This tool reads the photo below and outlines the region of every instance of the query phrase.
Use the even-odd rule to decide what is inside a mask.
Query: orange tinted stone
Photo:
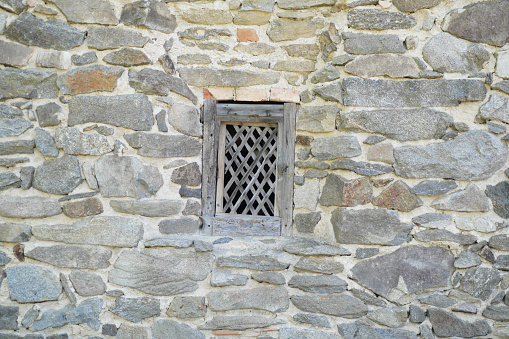
[[[267,101],[268,97],[267,93],[268,94],[266,89],[251,89],[239,88],[236,92],[236,100],[239,101]]]
[[[63,94],[69,94],[73,95],[77,94],[88,93],[96,91],[113,91],[117,84],[117,80],[123,72],[123,68],[117,67],[111,67],[97,65],[93,66],[89,66],[75,69],[60,76],[59,77],[57,83],[60,89]]]
[[[253,42],[257,42],[259,39],[255,29],[251,28],[238,28],[237,31],[237,38],[238,42],[247,42],[249,41]]]

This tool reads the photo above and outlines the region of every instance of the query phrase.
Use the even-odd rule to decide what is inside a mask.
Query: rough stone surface
[[[364,209],[356,210],[340,208],[333,211],[331,219],[337,243],[352,244],[363,244],[398,245],[404,242],[412,229],[412,225],[403,223],[399,220],[399,216],[397,212],[384,209]]]
[[[143,47],[148,42],[149,38],[141,34],[141,33],[130,30],[111,27],[94,27],[90,26],[88,30],[87,41],[88,46],[99,50],[114,49],[126,46],[131,47]]]
[[[366,78],[366,77],[381,76],[385,75],[394,78],[419,78],[419,69],[414,59],[410,57],[396,54],[375,54],[373,55],[359,56],[345,66],[345,70],[347,73]]]
[[[421,9],[431,8],[440,4],[442,0],[393,0],[393,5],[399,10],[403,12],[415,12]]]
[[[171,135],[167,135],[151,133],[136,133],[132,134],[126,134],[124,137],[131,147],[138,149],[138,154],[141,155],[151,157],[178,157],[195,156],[201,153],[202,149],[201,143],[195,138],[187,136]]]
[[[66,127],[57,129],[55,139],[56,144],[58,148],[63,148],[66,154],[77,155],[102,155],[113,151],[113,143],[105,136],[95,133],[90,134],[86,133],[81,133],[77,127]]]
[[[111,52],[104,57],[102,60],[110,64],[122,66],[126,67],[144,65],[150,64],[150,60],[146,54],[143,51],[127,47],[124,47],[118,50]]]
[[[244,330],[254,328],[262,328],[285,323],[284,321],[276,318],[270,318],[259,316],[227,316],[219,315],[214,317],[203,325],[198,327],[199,329],[210,330]]]
[[[263,282],[276,285],[282,285],[286,284],[286,280],[284,276],[282,274],[273,272],[260,272],[258,273],[253,273],[251,277],[255,280],[261,283]]]
[[[123,318],[136,323],[141,321],[147,318],[156,316],[160,315],[160,300],[149,297],[137,298],[130,298],[120,297],[115,300],[115,305],[111,308],[111,312]]]
[[[340,110],[337,106],[331,105],[324,106],[304,106],[299,110],[297,120],[296,126],[296,130],[314,132],[320,133],[323,132],[331,132],[335,130],[336,119],[339,117]]]
[[[326,244],[311,240],[305,239],[297,239],[288,243],[283,246],[284,251],[292,254],[304,256],[325,256],[346,255],[350,255],[350,252],[346,249]]]
[[[167,33],[173,33],[177,26],[176,17],[171,13],[169,9],[164,3],[154,2],[147,3],[143,1],[136,1],[125,5],[122,10],[120,21],[126,25],[131,26],[143,27]]]
[[[391,300],[395,300],[404,301],[405,294],[422,292],[433,288],[446,287],[449,282],[449,278],[454,260],[454,256],[450,252],[443,248],[437,247],[407,246],[399,249],[390,254],[384,255],[371,259],[367,259],[356,264],[351,271],[354,279],[360,284],[368,288],[374,292]],[[406,287],[405,291],[399,289],[399,286],[401,279]]]
[[[59,20],[51,20],[45,21],[35,16],[28,12],[24,12],[6,28],[5,33],[6,37],[12,40],[28,46],[36,46],[44,48],[59,50],[68,50],[83,44],[86,34],[78,30]]]
[[[330,328],[330,323],[326,316],[319,315],[311,313],[298,313],[293,316],[293,320],[300,322],[317,326]]]
[[[159,224],[159,231],[164,234],[180,234],[184,233],[185,234],[194,233],[198,232],[199,228],[199,221],[189,218],[182,218],[180,219],[170,219],[162,220]]]
[[[18,266],[16,267],[7,267],[6,272],[10,298],[15,301],[22,303],[40,302],[45,301],[57,300],[63,290],[59,280],[51,270],[38,266]]]
[[[289,298],[286,288],[277,286],[279,287],[264,287],[248,290],[230,290],[215,292],[211,292],[208,297],[209,301],[209,308],[214,311],[223,311],[241,309],[257,309],[269,311],[274,313],[278,313],[287,310],[289,306]]]
[[[62,210],[59,203],[55,200],[41,197],[26,197],[26,198],[7,196],[0,196],[0,216],[15,218],[42,218],[60,214]]]
[[[122,323],[118,329],[117,333],[115,337],[115,338],[122,339],[138,338],[139,339],[150,339],[149,329],[147,327],[133,326],[132,326],[127,323]]]
[[[23,154],[33,154],[34,152],[35,142],[32,140],[13,140],[15,141],[0,142],[0,155]]]
[[[21,0],[3,0],[1,1],[0,2],[0,8],[12,13],[19,14],[24,11],[27,7],[23,4]]]
[[[374,163],[364,162],[359,162],[349,159],[339,159],[331,163],[330,169],[332,170],[339,169],[353,171],[358,174],[362,175],[373,176],[380,175],[386,173],[392,172],[395,170],[390,166],[382,165]]]
[[[301,290],[306,292],[323,293],[337,293],[344,292],[348,287],[347,283],[343,280],[335,276],[317,275],[319,276],[293,276],[288,283],[289,287],[297,288]]]
[[[498,321],[509,321],[509,307],[505,306],[493,307],[495,306],[487,306],[485,310],[481,313],[484,317]]]
[[[101,295],[106,292],[106,286],[101,277],[97,275],[89,273],[84,272],[79,270],[74,270],[70,273],[69,277],[73,286],[77,293],[81,296],[92,296]]]
[[[461,180],[484,180],[492,176],[494,172],[501,168],[507,155],[507,147],[494,135],[486,131],[474,130],[461,134],[453,140],[424,146],[409,146],[399,147],[394,149],[395,162],[394,167],[397,175],[408,178],[449,178]]]
[[[496,269],[493,269],[482,267],[478,268],[474,268],[468,269],[461,280],[461,283],[458,289],[484,301],[488,299],[495,289],[499,284],[501,280],[500,275]]]
[[[43,129],[36,127],[36,131],[35,144],[37,148],[42,155],[50,157],[57,157],[59,153],[54,139],[49,132]]]
[[[277,83],[280,77],[279,73],[271,71],[269,72],[257,72],[227,69],[219,70],[204,68],[181,68],[178,70],[182,79],[187,82],[188,85],[200,87],[212,86],[225,87],[238,87],[262,85],[271,85]]]
[[[347,53],[364,55],[365,54],[371,54],[392,53],[401,54],[406,52],[403,42],[397,35],[387,34],[368,34],[347,32],[342,35],[344,42],[344,48]]]
[[[116,211],[121,213],[125,213],[150,217],[164,217],[173,215],[177,214],[181,209],[182,205],[182,201],[170,200],[141,200],[143,201],[135,200],[110,200],[110,206]]]
[[[295,226],[299,232],[306,233],[313,233],[315,229],[316,226],[321,219],[321,213],[319,212],[313,212],[309,213],[299,213],[295,215]]]
[[[76,218],[97,215],[103,213],[103,206],[100,200],[96,198],[90,198],[72,202],[70,202],[62,205],[63,213],[67,216],[71,218]]]
[[[490,218],[484,217],[479,218],[475,219],[457,216],[456,215],[455,221],[456,227],[462,230],[469,231],[475,231],[488,233],[495,232],[497,228],[494,222]]]
[[[415,305],[410,305],[409,310],[409,321],[413,323],[421,323],[425,321],[426,319],[426,311],[419,307]]]
[[[490,333],[491,329],[487,321],[483,320],[476,321],[472,323],[463,320],[443,310],[432,308],[427,311],[435,334],[440,337],[453,337],[451,336],[468,338],[480,336],[484,336]]]
[[[295,20],[284,18],[276,18],[278,19],[271,20],[267,33],[272,42],[276,42],[294,40],[301,38],[309,38],[314,36],[316,31],[325,27],[325,23],[323,19],[317,18],[301,20]]]
[[[414,237],[416,240],[424,242],[437,241],[439,242],[448,241],[456,243],[463,245],[470,245],[476,242],[477,238],[473,235],[469,234],[459,234],[450,232],[446,230],[440,229],[428,229],[415,234]]]
[[[388,326],[386,327],[396,328],[404,326],[407,320],[408,312],[406,307],[389,307],[391,308],[386,308],[373,311],[367,314],[367,318],[381,325]]]
[[[400,180],[398,180],[390,186],[383,191],[380,195],[373,199],[373,205],[378,206],[384,208],[407,212],[411,211],[423,205],[423,201],[414,194],[413,194],[407,184]]]
[[[62,112],[62,108],[57,104],[53,102],[38,106],[36,110],[37,118],[40,127],[44,127],[55,126],[59,125],[61,120],[59,116]]]
[[[110,67],[99,65],[95,65],[91,66],[87,66],[74,69],[58,77],[57,84],[60,90],[64,94],[69,94],[73,95],[101,91],[113,91],[116,87],[118,78],[123,74],[124,69],[117,67]]]
[[[503,181],[494,186],[487,185],[486,191],[486,195],[492,200],[494,212],[503,218],[509,218],[509,181]]]
[[[438,294],[434,294],[427,297],[423,297],[419,298],[419,301],[424,304],[433,306],[441,308],[446,308],[451,306],[457,303],[457,301],[456,300],[443,295]]]
[[[457,183],[453,180],[445,180],[441,181],[435,180],[425,180],[422,181],[411,189],[411,192],[418,195],[427,196],[435,196],[444,194],[457,187]]]
[[[344,268],[343,264],[339,262],[329,259],[324,259],[309,257],[305,257],[300,259],[294,266],[295,270],[299,272],[308,272],[328,274],[334,274],[342,272]]]
[[[1,173],[0,176],[0,191],[3,190],[11,188],[18,188],[21,186],[21,182],[20,178],[15,175],[15,174],[11,172],[6,172],[8,173]]]
[[[4,68],[0,70],[0,76],[3,80],[0,84],[0,99],[18,98],[17,97],[30,99],[41,98],[56,98],[58,95],[58,88],[56,84],[57,73],[53,70],[35,69],[28,69],[22,70],[11,68]]]
[[[216,261],[216,267],[222,267],[245,268],[261,271],[278,271],[287,269],[290,265],[268,256],[232,256],[230,257],[219,257]]]
[[[318,179],[308,179],[303,185],[296,188],[294,192],[294,200],[295,208],[305,208],[313,212],[316,208],[318,199],[320,192],[320,184]]]
[[[17,319],[19,315],[19,307],[15,306],[4,306],[0,305],[0,330],[18,330],[18,326]]]
[[[482,261],[479,255],[475,253],[470,250],[465,250],[460,253],[460,255],[456,259],[454,263],[454,267],[459,268],[468,268],[480,265]]]
[[[282,339],[336,339],[338,334],[313,330],[308,330],[289,328],[281,328],[279,331],[279,338]]]
[[[96,298],[92,299],[88,299],[82,302],[77,306],[68,305],[59,310],[49,310],[43,313],[42,317],[34,323],[31,329],[34,331],[40,331],[50,327],[55,328],[59,328],[69,324],[79,324],[86,323],[91,328],[98,331],[100,327],[99,315],[102,309],[103,300]]]
[[[471,43],[457,38],[447,33],[441,33],[432,37],[426,44],[423,49],[423,56],[425,61],[432,67],[434,71],[441,72],[473,73],[478,72],[483,68],[483,64],[489,60],[490,53],[480,45]]]
[[[348,26],[355,29],[372,29],[377,30],[400,29],[408,29],[416,25],[416,20],[411,16],[406,14],[390,11],[385,11],[381,9],[360,9],[356,8],[348,11]]]
[[[72,55],[71,60],[75,66],[81,66],[93,63],[97,61],[98,60],[97,55],[96,53],[92,51],[93,52],[87,52],[81,55],[76,54]],[[90,31],[89,29],[89,33],[90,35]]]
[[[445,23],[442,29],[458,37],[475,42],[485,43],[500,47],[509,42],[509,31],[500,28],[509,23],[509,13],[505,11],[507,4],[505,0],[498,0],[494,1],[486,1],[469,5],[461,9],[454,9],[447,15]],[[498,23],[494,25],[485,24],[488,22]]]
[[[340,176],[331,173],[326,178],[319,201],[320,204],[324,206],[352,206],[368,204],[372,199],[373,191],[369,179],[364,178],[348,181]]]
[[[90,269],[102,269],[106,268],[110,265],[109,260],[112,254],[111,251],[102,248],[89,246],[63,245],[55,245],[57,246],[45,247],[37,247],[32,250],[25,253],[27,257],[59,267],[79,268]]]
[[[205,335],[201,332],[193,328],[186,324],[180,324],[174,321],[166,319],[157,319],[152,328],[152,336],[154,339],[175,338],[203,339],[206,339]]]
[[[192,106],[179,104],[173,104],[171,112],[169,118],[169,122],[173,127],[174,129],[183,134],[191,136],[202,136],[202,125],[200,121],[201,117],[199,110]]]
[[[171,317],[175,317],[183,319],[198,318],[205,317],[207,308],[206,307],[205,297],[175,297],[172,301],[167,311],[167,315]]]
[[[50,0],[50,2],[56,5],[64,14],[69,22],[76,23],[86,23],[90,24],[92,23],[108,25],[117,25],[119,21],[115,14],[113,5],[108,0],[88,0],[81,2],[79,7],[75,6],[74,0]]]
[[[417,334],[413,332],[407,330],[395,329],[390,329],[374,327],[370,327],[361,325],[353,324],[340,324],[337,326],[340,334],[344,339],[377,338],[405,339],[417,339]]]
[[[509,237],[508,237],[504,235],[494,235],[496,236],[492,236],[489,240],[489,246],[494,249],[502,251],[509,251]]]
[[[299,296],[295,295],[290,298],[295,307],[305,312],[317,313],[331,315],[344,318],[351,319],[359,318],[367,314],[368,310],[367,306],[360,300],[349,295],[343,294],[337,295],[321,295],[313,296],[309,295],[303,296]]]
[[[437,209],[443,210],[464,211],[470,212],[477,211],[489,211],[489,202],[488,198],[483,191],[479,189],[480,188],[471,182],[464,190],[455,191],[433,201],[431,205],[432,206]]]
[[[2,223],[0,226],[0,242],[25,242],[30,240],[31,236],[31,227],[27,225],[15,224]]]
[[[49,240],[75,244],[100,245],[122,247],[131,247],[136,246],[143,236],[143,224],[139,221],[132,219],[120,217],[106,216],[97,216],[83,219],[72,225],[38,225],[32,227],[32,234],[37,238],[43,240]]]
[[[319,138],[315,139],[312,145],[312,154],[319,160],[331,160],[341,158],[348,158],[357,156],[361,154],[360,145],[356,137],[350,136],[338,136],[340,137]]]
[[[246,285],[248,277],[244,275],[238,274],[233,274],[230,270],[222,269],[216,269],[212,271],[210,284],[214,287],[233,286],[242,286]]]
[[[378,133],[383,135],[388,138],[402,141],[428,139],[440,139],[453,123],[453,119],[449,114],[430,109],[407,109],[405,110],[384,110],[358,111],[350,113],[341,114],[341,128],[362,132]]]
[[[73,156],[65,155],[64,156],[53,160],[46,160],[43,164],[36,168],[32,185],[35,188],[44,192],[56,194],[67,194],[73,191],[83,180],[79,163],[77,158]]]
[[[27,65],[31,56],[33,52],[33,49],[15,43],[3,41],[0,41],[0,49],[2,50],[2,54],[0,56],[0,64],[8,66],[18,67]]]

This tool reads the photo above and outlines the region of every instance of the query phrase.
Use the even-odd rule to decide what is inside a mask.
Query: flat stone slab
[[[50,0],[50,2],[56,5],[63,13],[69,22],[76,23],[81,23],[111,25],[118,25],[119,20],[115,13],[114,7],[108,0],[86,0],[80,2],[80,6],[76,6],[76,3],[72,0]]]
[[[406,324],[408,316],[408,311],[406,307],[388,307],[373,311],[367,314],[367,318],[381,325],[393,328],[403,327]]]
[[[37,69],[26,69],[22,70],[13,68],[5,68],[0,70],[0,76],[3,80],[0,84],[0,99],[19,98],[35,99],[36,98],[58,98],[58,88],[56,84],[57,76],[56,72],[53,70]]]
[[[17,320],[19,316],[19,307],[15,306],[6,306],[0,305],[0,330],[12,330],[17,331],[18,329],[18,324]]]
[[[186,324],[180,324],[174,321],[166,319],[157,319],[152,328],[152,338],[155,339],[176,338],[197,339],[206,339],[205,335],[200,331],[193,328]]]
[[[281,328],[279,331],[279,339],[337,339],[338,337],[336,333],[334,333],[312,330],[307,330],[288,328]]]
[[[95,216],[97,217],[85,218],[80,220],[72,225],[38,225],[32,227],[32,234],[37,238],[41,240],[48,240],[57,241],[74,244],[101,245],[119,247],[131,247],[136,246],[143,236],[143,223],[137,220],[122,217],[104,216]]]
[[[72,95],[81,94],[99,91],[113,91],[116,87],[118,78],[123,74],[124,69],[120,67],[111,67],[100,65],[93,65],[74,69],[59,76],[57,80],[57,84],[62,94],[68,94]]]
[[[259,316],[223,316],[219,315],[214,317],[210,320],[205,323],[205,324],[198,327],[199,329],[208,330],[244,330],[254,328],[263,328],[268,327],[273,325],[284,324],[284,321],[276,318],[271,318]]]
[[[428,310],[429,317],[435,334],[440,337],[458,337],[469,338],[488,335],[491,331],[491,328],[486,320],[481,320],[473,322],[464,321],[452,314],[440,309],[432,308]]]
[[[22,303],[28,303],[48,301],[57,300],[62,291],[62,287],[59,278],[49,269],[38,266],[19,266],[15,267],[7,267],[6,271],[9,290],[10,299]]]
[[[44,192],[56,194],[66,194],[71,193],[74,189],[80,185],[83,180],[81,173],[81,169],[77,157],[69,155],[65,155],[59,158],[47,160],[41,165],[36,168],[32,184],[33,187]]]
[[[472,183],[471,183],[463,190],[458,190],[436,199],[430,205],[436,209],[443,210],[461,211],[470,212],[487,212],[489,209],[489,201],[486,195],[479,187]]]
[[[346,32],[342,34],[344,41],[344,47],[346,52],[352,54],[358,54],[362,55],[369,54],[376,54],[389,53],[402,54],[406,52],[406,49],[402,41],[398,35],[390,34],[369,34]]]
[[[32,331],[40,331],[49,328],[59,328],[69,324],[79,325],[78,324],[86,323],[91,328],[96,331],[100,328],[99,314],[102,312],[103,300],[96,298],[92,299],[88,299],[82,302],[77,306],[68,305],[59,310],[49,310],[43,313],[40,319],[35,322],[31,328]]]
[[[146,96],[142,94],[126,94],[128,95],[108,96],[82,96],[70,98],[68,124],[70,126],[92,122],[109,124],[115,126],[129,128],[136,130],[150,130],[154,123],[152,105]]]
[[[405,339],[417,339],[417,334],[413,332],[407,330],[395,329],[390,329],[373,327],[369,327],[360,325],[352,324],[340,324],[337,326],[340,335],[345,339],[377,338]]]
[[[111,308],[111,312],[123,318],[135,323],[143,321],[144,319],[160,315],[160,300],[153,298],[149,297],[137,298],[130,298],[120,297],[115,300],[115,305]]]
[[[326,295],[300,296],[295,295],[290,298],[295,307],[305,312],[325,314],[350,319],[354,319],[359,318],[367,314],[368,310],[367,306],[360,300],[351,296],[344,294],[333,295],[333,294]]]
[[[341,158],[348,158],[357,156],[361,154],[361,150],[359,142],[355,136],[337,136],[339,137],[318,138],[313,141],[312,146],[311,153],[319,160],[331,160]]]
[[[278,271],[287,269],[289,266],[289,264],[281,262],[275,258],[264,255],[259,256],[242,256],[220,257],[216,260],[216,267],[224,267],[245,268],[262,271]]]
[[[398,147],[394,149],[395,162],[393,166],[397,175],[407,178],[450,178],[460,180],[484,180],[489,178],[504,165],[508,154],[506,145],[498,138],[487,131],[473,130],[461,134],[452,140],[423,146],[410,146]]]
[[[101,295],[105,293],[107,288],[104,282],[100,276],[94,274],[88,273],[78,270],[74,270],[70,272],[69,278],[76,292],[81,296],[92,296]]]
[[[334,260],[328,259],[309,257],[304,257],[299,259],[299,261],[294,265],[294,269],[298,272],[310,272],[328,274],[334,274],[339,273],[343,271],[344,267],[342,263]]]
[[[179,157],[194,156],[201,154],[202,146],[199,140],[188,136],[174,135],[167,135],[151,133],[145,133],[140,132],[136,133],[123,135],[130,146],[138,150],[138,154],[141,155],[151,157]]]
[[[284,251],[292,254],[304,256],[326,256],[347,255],[351,255],[351,252],[346,249],[339,247],[322,243],[316,241],[305,239],[298,239],[282,246]]]
[[[422,181],[410,190],[415,194],[425,196],[435,196],[444,194],[457,187],[457,183],[453,180],[447,179],[442,181],[434,180],[426,180]]]
[[[0,216],[15,218],[42,218],[60,214],[62,213],[62,209],[57,200],[38,197],[25,197],[27,198],[7,196],[0,196]]]
[[[173,33],[177,26],[176,18],[164,3],[155,2],[151,2],[148,4],[143,1],[135,1],[137,2],[127,3],[122,9],[120,21],[126,25],[151,29],[167,33]]]
[[[348,26],[355,29],[369,29],[378,30],[401,29],[407,29],[411,28],[417,24],[416,20],[412,16],[394,11],[387,11],[380,9],[369,9],[355,8],[348,11]]]
[[[117,212],[150,217],[166,217],[178,214],[182,208],[183,202],[179,200],[110,200],[110,206]]]
[[[172,301],[166,313],[170,317],[175,317],[183,319],[198,318],[205,317],[207,312],[206,301],[204,297],[175,297]]]
[[[289,298],[287,288],[280,286],[276,287],[263,287],[254,289],[240,290],[231,290],[214,292],[208,293],[209,307],[212,311],[226,311],[240,309],[256,309],[269,311],[275,313],[279,313],[285,311],[289,308]]]
[[[353,278],[360,284],[380,295],[390,300],[407,303],[412,300],[405,300],[405,294],[409,294],[423,292],[430,289],[446,287],[449,285],[449,278],[451,273],[454,260],[454,256],[447,250],[440,247],[406,246],[386,255],[379,256],[371,259],[367,259],[356,264],[351,270]],[[406,292],[397,289],[402,279],[406,287]]]
[[[349,244],[367,244],[390,245],[399,245],[406,241],[408,235],[414,226],[403,223],[399,220],[399,214],[395,211],[383,209],[365,209],[357,210],[340,208],[333,211],[331,221],[333,227],[336,240],[338,243]]]
[[[278,18],[271,20],[268,28],[267,33],[271,41],[275,42],[295,40],[301,38],[309,38],[314,37],[317,30],[324,28],[326,24],[323,19],[317,17],[310,19],[296,20],[285,18]]]
[[[346,72],[351,74],[365,78],[376,76],[383,76],[385,75],[391,78],[419,78],[419,69],[415,60],[411,57],[405,55],[393,54],[371,54],[373,55],[368,55],[356,57],[354,60],[346,64],[345,69]]]
[[[499,272],[495,269],[484,267],[480,267],[478,268],[472,268],[468,269],[462,278],[460,282],[458,289],[484,301],[488,299],[499,284],[501,280]]]
[[[393,5],[399,10],[403,12],[410,12],[412,13],[417,11],[421,9],[432,8],[436,6],[441,3],[442,0],[393,0]]]
[[[347,289],[348,285],[345,281],[333,275],[332,276],[326,275],[319,275],[315,276],[293,276],[288,283],[289,287],[297,288],[301,290],[306,292],[321,293],[338,293],[343,292]]]
[[[144,36],[138,32],[126,29],[111,27],[96,26],[98,27],[88,26],[87,44],[89,47],[100,50],[115,49],[126,46],[131,47],[143,47],[148,41],[150,37]]]
[[[0,50],[2,50],[2,54],[0,56],[0,64],[8,66],[18,67],[27,65],[29,60],[33,53],[33,49],[22,45],[10,42],[4,41],[0,41]]]
[[[220,70],[205,68],[179,68],[178,71],[182,79],[187,82],[188,85],[199,87],[215,86],[222,87],[240,87],[262,85],[271,85],[278,82],[280,76],[278,72],[269,71],[263,72],[258,72],[226,69]]]
[[[476,117],[477,120],[484,121],[498,121],[506,123],[509,123],[509,99],[503,97],[496,94],[492,94],[489,100],[485,104],[480,107],[479,113]]]
[[[340,113],[340,109],[334,105],[326,105],[324,106],[304,106],[298,111],[296,127],[297,130],[321,133],[322,132],[331,132],[335,130],[335,122]]]
[[[470,245],[476,242],[478,240],[474,235],[470,234],[453,233],[444,229],[429,229],[422,231],[415,234],[414,237],[417,241],[428,242],[438,241],[439,242],[452,242],[457,243],[463,245]]]
[[[32,235],[31,232],[31,227],[28,225],[16,224],[2,223],[0,226],[0,242],[14,242],[16,243],[29,241]]]
[[[495,185],[496,186],[487,185],[486,190],[486,194],[491,200],[493,205],[493,209],[496,214],[503,218],[509,218],[509,181],[502,181]]]
[[[106,268],[110,265],[109,260],[111,258],[112,252],[109,250],[98,247],[88,246],[62,245],[55,245],[57,246],[45,247],[37,247],[25,253],[25,256],[37,260],[59,267],[79,268],[90,269],[102,269]]]
[[[276,285],[284,285],[286,284],[286,280],[284,276],[280,273],[270,272],[260,272],[256,273],[253,273],[251,277],[253,279],[257,281],[258,282],[263,282]]]

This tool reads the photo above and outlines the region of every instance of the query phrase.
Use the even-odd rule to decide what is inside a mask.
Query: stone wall
[[[67,0],[0,0],[0,338],[333,338],[391,338],[478,337],[509,338],[509,273],[509,183],[506,179],[509,102],[509,3],[505,0],[265,0],[193,1]],[[201,109],[204,99],[300,103],[297,119],[294,231],[290,238],[235,238],[207,237],[199,234],[201,206]]]

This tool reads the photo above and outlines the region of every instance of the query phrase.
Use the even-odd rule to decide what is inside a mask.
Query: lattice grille
[[[226,125],[225,140],[224,175],[223,202],[222,212],[236,214],[274,216],[275,206],[276,169],[277,159],[277,126],[261,126],[231,125]]]

